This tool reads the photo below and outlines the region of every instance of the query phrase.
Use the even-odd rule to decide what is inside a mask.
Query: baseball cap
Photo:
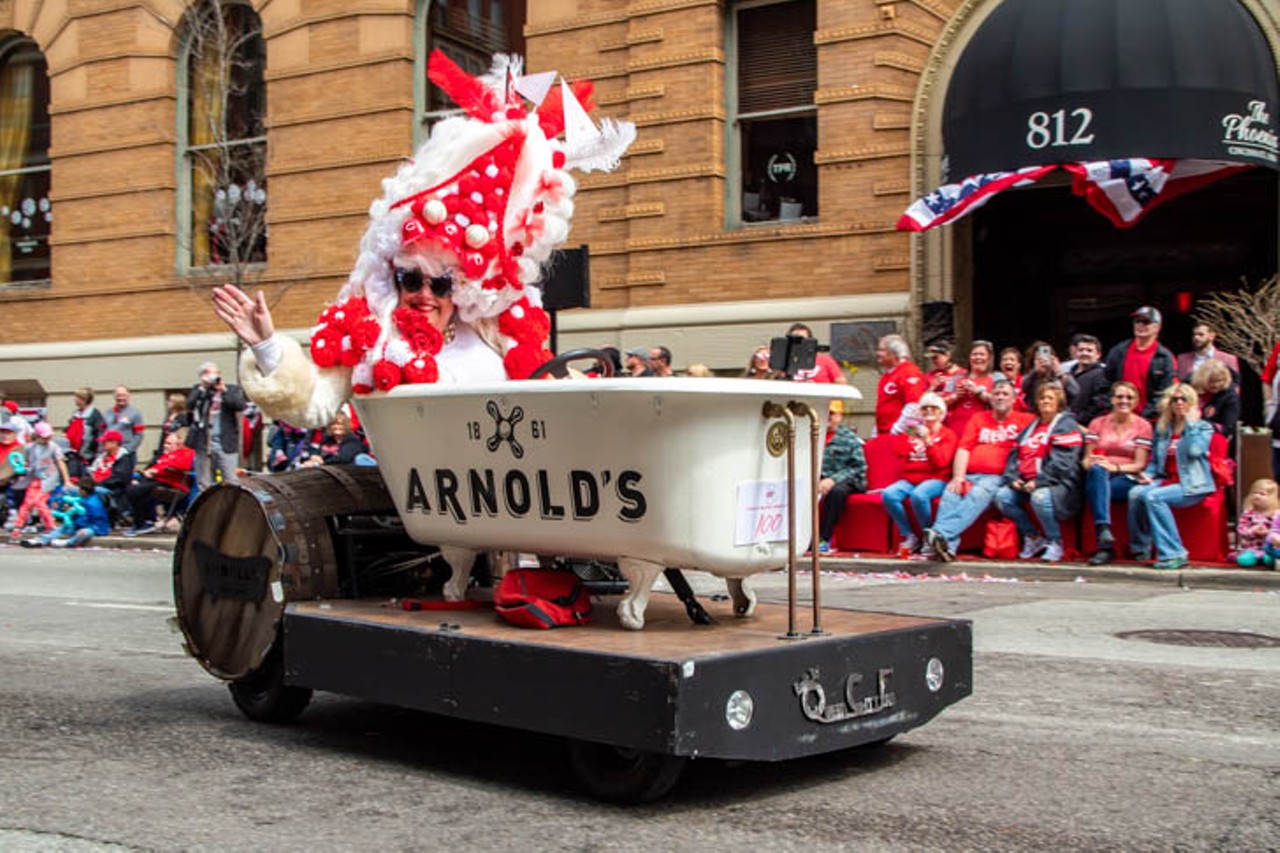
[[[650,349],[643,347],[636,347],[629,349],[626,353],[627,356],[632,356],[647,360],[650,356]]]
[[[844,401],[839,399],[835,399],[830,401],[829,410],[831,412],[844,413]]]
[[[1144,319],[1152,323],[1158,324],[1162,324],[1162,316],[1159,310],[1151,306],[1142,306],[1130,314],[1131,319]]]
[[[52,436],[54,431],[51,425],[47,422],[41,421],[35,425],[34,430],[35,435],[40,438],[48,438]]]
[[[108,430],[102,434],[101,439],[103,442],[113,440],[119,442],[123,442],[123,435],[120,431],[112,429],[113,430]]]
[[[928,345],[926,349],[926,354],[950,354],[953,350],[952,346],[946,342],[936,342]]]

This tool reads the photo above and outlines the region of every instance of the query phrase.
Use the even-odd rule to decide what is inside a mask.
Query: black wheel
[[[608,378],[613,376],[613,363],[603,351],[595,349],[575,349],[554,357],[534,370],[530,375],[528,379],[537,379],[549,374],[560,380],[569,377],[568,364],[575,361],[589,359],[595,361],[596,369],[600,376]]]
[[[569,740],[569,761],[574,774],[586,790],[599,799],[620,803],[637,803],[648,802],[661,798],[675,785],[687,761],[686,757],[663,754],[579,740]]]
[[[310,702],[314,691],[310,689],[284,685],[283,655],[278,639],[263,661],[261,666],[249,674],[229,684],[229,690],[236,705],[248,718],[258,722],[279,723],[290,722],[300,715]]]

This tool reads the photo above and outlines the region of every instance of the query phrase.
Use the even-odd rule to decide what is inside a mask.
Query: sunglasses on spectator
[[[1138,325],[1150,325],[1153,321],[1148,318],[1133,318],[1133,324]]]
[[[1137,399],[1136,396],[1128,394],[1113,394],[1112,397],[1113,400],[1124,401],[1134,401]]]
[[[393,271],[394,280],[398,289],[411,294],[420,292],[425,284],[436,298],[443,298],[449,296],[453,288],[453,278],[451,273],[429,277],[424,276],[420,270],[395,267]]]

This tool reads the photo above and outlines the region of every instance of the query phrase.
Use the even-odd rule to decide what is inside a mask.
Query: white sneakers
[[[1018,558],[1022,560],[1028,560],[1033,558],[1049,547],[1050,543],[1043,536],[1035,535],[1025,539],[1022,548],[1019,553]],[[1061,559],[1061,546],[1059,546],[1059,559]]]
[[[1064,556],[1064,546],[1059,542],[1048,542],[1041,559],[1045,562],[1053,563],[1060,562]]]

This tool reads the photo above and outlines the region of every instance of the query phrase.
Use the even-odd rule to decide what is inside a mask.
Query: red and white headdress
[[[354,390],[360,394],[409,382],[434,382],[437,376],[434,358],[443,344],[440,334],[410,311],[398,311],[391,261],[400,252],[425,250],[461,272],[453,287],[454,308],[464,322],[496,318],[499,331],[512,342],[503,360],[510,378],[524,378],[551,356],[543,347],[550,327],[536,286],[543,264],[568,236],[576,185],[568,170],[612,170],[635,137],[634,124],[604,120],[598,127],[589,117],[591,84],[568,85],[553,72],[522,76],[519,58],[496,55],[490,74],[477,78],[469,75],[437,50],[429,58],[429,75],[467,114],[439,121],[414,157],[383,183],[383,195],[374,201],[356,265],[339,295],[339,303],[326,309],[312,335],[311,356],[320,366],[352,366]]]

